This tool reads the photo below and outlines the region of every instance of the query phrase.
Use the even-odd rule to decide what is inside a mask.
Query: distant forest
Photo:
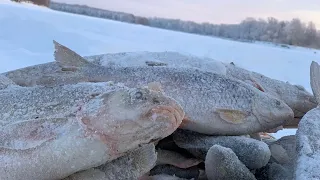
[[[292,45],[320,49],[320,31],[317,30],[315,24],[311,22],[306,23],[297,18],[295,18],[290,21],[280,21],[275,18],[271,17],[265,20],[263,19],[248,18],[237,24],[222,24],[198,23],[190,21],[184,21],[177,19],[170,19],[154,17],[147,18],[133,15],[128,13],[118,12],[94,8],[84,5],[74,5],[62,3],[51,2],[49,8],[60,11],[91,16],[124,22],[172,30],[209,36],[221,37],[241,41],[251,42],[258,41],[265,41],[283,45],[280,46],[289,48],[290,47],[285,45]]]

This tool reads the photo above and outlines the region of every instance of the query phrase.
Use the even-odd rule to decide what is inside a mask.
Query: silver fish
[[[123,156],[110,162],[98,167],[93,168],[83,171],[74,174],[63,180],[129,180],[127,179],[137,180],[152,169],[155,165],[157,159],[157,155],[155,150],[155,146],[151,143],[151,144],[142,145],[142,146],[138,148],[128,152]]]
[[[132,67],[155,66],[160,66],[178,68],[196,69],[207,72],[211,72],[227,76],[227,77],[236,79],[249,84],[264,92],[269,94],[285,102],[293,110],[295,118],[300,118],[307,112],[318,105],[313,95],[307,91],[300,85],[294,85],[270,78],[259,73],[254,72],[238,67],[233,64],[228,64],[209,58],[201,58],[189,55],[188,56],[175,52],[143,52],[130,52],[105,54],[83,57],[87,60],[95,64],[107,67]],[[2,73],[18,84],[27,86],[32,85],[32,79],[29,77],[36,77],[39,75],[55,73],[59,71],[59,66],[54,62],[42,64]],[[295,122],[294,126],[289,126],[296,128],[299,122],[293,121]]]
[[[5,89],[10,86],[15,86],[16,84],[10,79],[5,76],[1,75],[0,76],[0,90]]]
[[[234,179],[241,180],[256,180],[255,176],[251,173],[249,169],[242,163],[234,152],[229,148],[218,145],[213,145],[208,151],[208,152],[205,159],[205,167],[206,167],[205,171],[208,179],[211,180],[217,180],[215,179],[224,180],[230,180]]]
[[[258,90],[250,85],[234,79],[228,78],[225,76],[213,73],[189,69],[170,68],[160,67],[105,67],[91,63],[83,58],[79,55],[68,48],[54,41],[55,47],[55,59],[57,64],[61,69],[59,73],[47,74],[34,78],[32,84],[36,85],[55,86],[61,84],[70,84],[83,81],[99,82],[104,81],[112,81],[122,83],[129,87],[141,86],[147,84],[154,90],[162,91],[169,96],[175,99],[183,108],[186,113],[186,116],[180,128],[182,128],[206,134],[219,135],[239,135],[259,132],[280,126],[286,121],[293,118],[293,111],[282,101]]]
[[[189,179],[186,179],[175,176],[173,176],[166,174],[157,174],[159,175],[150,176],[146,175],[142,177],[139,179],[137,180],[191,180]],[[192,180],[195,178],[193,178],[191,179]]]
[[[157,152],[157,160],[156,165],[163,165],[167,164],[175,166],[181,168],[189,168],[197,165],[204,161],[203,160],[195,158],[189,158],[182,155],[177,152],[166,150],[158,149]]]
[[[297,85],[293,85],[289,83],[273,79],[270,78],[258,73],[249,71],[232,65],[227,65],[227,76],[249,83],[251,83],[254,87],[275,97],[282,100],[293,110],[295,118],[300,118],[304,116],[308,111],[316,107],[316,100],[314,95],[305,90],[302,86]]]
[[[250,84],[258,89],[284,101],[294,112],[296,118],[300,118],[307,112],[316,106],[315,97],[301,86],[288,83],[270,78],[259,73],[249,71],[231,64],[224,63],[210,58],[201,58],[189,55],[188,56],[175,52],[128,52],[126,53],[113,53],[84,57],[87,59],[97,64],[104,66],[119,66],[123,67],[142,66],[159,66],[174,67],[198,69],[198,70],[216,73],[228,76],[247,83]]]
[[[319,166],[320,158],[320,145],[319,141],[320,133],[320,109],[319,105],[313,109],[306,113],[306,115],[300,120],[298,128],[296,134],[296,146],[297,154],[295,171],[294,175],[296,180],[315,179],[319,179],[320,165]],[[313,61],[310,67],[310,77],[311,87],[314,94],[319,104],[320,101],[320,68],[319,64]]]
[[[176,130],[184,117],[184,113],[180,105],[174,100],[160,93],[144,88],[131,88],[106,82],[100,83],[82,83],[52,87],[26,87],[10,86],[5,89],[0,90],[0,120],[2,124],[0,128],[0,179],[7,180],[38,180],[61,179],[80,171],[99,166],[118,158],[128,151],[136,148],[140,145],[168,136]]]

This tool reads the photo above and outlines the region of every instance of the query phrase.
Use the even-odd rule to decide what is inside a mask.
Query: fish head
[[[259,92],[254,95],[252,106],[252,111],[255,118],[259,121],[261,125],[267,129],[271,129],[280,126],[286,122],[284,121],[288,121],[293,119],[294,118],[294,114],[291,108],[283,101],[268,94],[261,92]]]
[[[287,83],[288,86],[284,87],[282,87],[286,89],[280,92],[286,92],[280,94],[281,98],[291,107],[294,112],[294,114],[296,118],[300,118],[304,116],[307,112],[316,107],[317,105],[316,99],[313,94],[309,93],[303,86],[297,85],[291,85]]]
[[[86,116],[82,121],[91,131],[97,132],[104,137],[106,143],[115,142],[117,143],[117,149],[125,150],[131,147],[135,147],[140,144],[153,142],[166,137],[173,133],[180,125],[185,114],[182,108],[173,98],[166,96],[163,92],[150,90],[149,88],[126,88],[99,95],[98,100],[99,98],[101,104],[97,112],[93,113],[90,117]],[[94,102],[91,106],[94,106]]]

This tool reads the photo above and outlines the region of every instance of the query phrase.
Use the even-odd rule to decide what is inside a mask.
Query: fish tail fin
[[[57,63],[62,69],[64,71],[75,71],[84,66],[91,64],[91,63],[75,52],[65,46],[62,45],[54,40],[53,39],[53,43],[55,48],[54,54],[54,58]]]
[[[16,83],[15,83],[9,78],[4,75],[1,75],[0,73],[0,90],[4,89],[11,85],[16,85]]]
[[[313,93],[316,99],[318,104],[319,104],[320,100],[320,67],[318,63],[314,61],[312,61],[310,68],[310,82]]]

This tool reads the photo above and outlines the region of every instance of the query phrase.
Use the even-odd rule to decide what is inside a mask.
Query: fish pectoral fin
[[[9,86],[12,85],[16,85],[16,83],[15,83],[10,79],[7,77],[3,75],[0,75],[0,90],[5,89]]]
[[[46,142],[51,140],[57,137],[61,132],[62,134],[63,127],[67,124],[68,120],[67,118],[44,118],[42,119],[34,119],[23,121],[21,121],[1,127],[0,132],[0,148],[10,149],[17,150],[24,150],[34,148],[39,146]]]
[[[151,90],[159,92],[164,92],[163,87],[162,89],[161,83],[157,82],[151,82],[147,84],[147,87]]]
[[[188,126],[193,123],[189,118],[190,117],[185,116],[182,121],[179,127],[179,128],[183,129],[183,128]]]
[[[53,40],[54,45],[55,49],[54,54],[54,58],[55,60],[62,69],[64,71],[75,71],[79,68],[89,64],[91,63],[78,54],[65,46],[64,46]]]
[[[145,61],[146,65],[149,66],[167,66],[167,63],[152,61]]]
[[[219,115],[221,119],[228,122],[229,123],[235,124],[239,124],[244,123],[244,120],[250,115],[246,112],[238,110],[224,109],[217,109],[216,111]]]

